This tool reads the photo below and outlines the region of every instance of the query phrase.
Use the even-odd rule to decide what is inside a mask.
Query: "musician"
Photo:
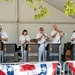
[[[19,42],[21,46],[22,57],[22,61],[25,62],[26,62],[26,56],[27,52],[23,47],[25,42],[29,42],[28,43],[30,42],[30,38],[28,34],[28,32],[25,28],[25,30],[23,30],[22,34],[19,38]],[[23,58],[24,58],[24,59],[23,60]]]
[[[2,27],[0,23],[0,60],[2,60],[3,63],[3,56],[2,44],[5,43],[8,41],[8,36],[6,32],[2,30]],[[3,42],[4,43],[2,43],[2,42]],[[2,57],[2,58],[1,58],[1,57]]]
[[[6,32],[2,30],[2,27],[0,23],[0,40],[4,43],[6,43],[8,40],[8,36]]]
[[[42,27],[40,27],[39,32],[36,36],[36,38],[38,41],[39,46],[40,44],[39,49],[39,55],[38,60],[40,63],[42,55],[44,55],[45,53],[45,59],[46,61],[46,53],[45,46],[45,42],[47,38],[46,36],[47,36],[44,31],[44,28]]]
[[[51,32],[51,35],[53,39],[53,43],[60,43],[60,41],[63,36],[60,30],[56,24],[52,27],[55,29]]]
[[[63,36],[60,30],[56,24],[52,27],[55,29],[51,32],[51,35],[53,39],[52,43],[56,44],[60,44],[61,43],[61,39]],[[59,45],[59,60],[61,63],[61,53],[62,49],[61,51],[61,45]]]
[[[71,37],[72,44],[75,44],[75,30],[74,30]]]

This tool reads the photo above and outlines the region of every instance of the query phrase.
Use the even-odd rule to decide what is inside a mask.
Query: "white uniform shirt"
[[[1,37],[4,38],[8,38],[8,36],[6,32],[4,31],[1,32]],[[6,43],[6,41],[2,40],[3,43]]]
[[[58,32],[55,38],[54,37],[52,43],[60,43],[60,34]],[[54,29],[51,33],[51,36],[55,35],[56,31]]]
[[[44,36],[43,36],[41,40],[37,42],[39,43],[37,44],[43,44],[46,40]],[[36,35],[36,39],[40,38],[42,35],[43,34],[39,33]],[[46,33],[45,35],[47,36]]]
[[[23,45],[26,39],[27,42],[28,41],[30,41],[30,38],[27,34],[26,36],[22,35],[19,37],[19,42],[20,40]]]
[[[71,41],[74,37],[75,39],[75,32],[74,32],[71,37]],[[75,40],[71,42],[73,43],[71,44],[75,44]]]

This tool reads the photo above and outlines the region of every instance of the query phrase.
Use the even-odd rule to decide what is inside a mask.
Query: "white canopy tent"
[[[47,18],[49,17],[44,17],[44,18],[38,21],[35,21],[34,17],[33,17],[35,13],[32,8],[28,7],[26,1],[23,2],[22,0],[13,0],[13,2],[0,2],[0,21],[2,24],[3,30],[6,31],[9,37],[9,39],[8,43],[17,43],[18,45],[18,41],[19,37],[21,34],[23,30],[23,29],[27,29],[29,33],[30,38],[33,39],[31,38],[36,38],[36,34],[38,33],[39,29],[39,27],[43,26],[45,29],[45,31],[50,38],[51,39],[52,39],[51,36],[51,32],[53,28],[53,24],[57,24],[62,31],[67,33],[67,37],[66,35],[62,40],[63,40],[63,43],[71,41],[70,40],[72,32],[75,28],[75,18],[74,18],[70,16],[66,17],[62,10],[62,5],[68,0],[61,0],[63,1],[57,0],[58,1],[54,0],[45,0],[43,3],[43,5],[47,7],[48,8],[51,15],[51,17]]]

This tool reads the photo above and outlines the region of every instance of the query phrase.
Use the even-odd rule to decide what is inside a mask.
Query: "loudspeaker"
[[[15,55],[18,53],[15,52],[17,48],[17,45],[15,44],[5,44],[3,45],[4,55],[4,61],[7,62],[14,62],[19,60],[17,59],[14,58],[18,55]]]
[[[75,44],[73,44],[71,48],[71,60],[75,60]]]
[[[3,50],[3,43],[4,42],[0,41],[0,50]]]
[[[37,62],[38,60],[38,44],[28,44],[27,53],[27,61],[30,62]]]
[[[59,45],[61,44],[48,44],[47,48],[48,46],[47,51],[48,49],[47,54],[47,61],[58,61],[59,59]]]

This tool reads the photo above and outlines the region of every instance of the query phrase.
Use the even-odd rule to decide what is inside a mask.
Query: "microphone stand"
[[[60,40],[59,51],[59,60],[61,63],[61,59],[62,51],[62,38],[64,37],[59,37],[61,38],[57,41],[59,42]],[[64,35],[65,34],[61,35],[64,36]]]
[[[45,45],[46,41],[45,41],[41,44],[44,44],[44,50],[43,57],[43,61],[47,61],[46,60],[45,52],[46,54],[45,49]]]
[[[62,54],[61,56],[62,52],[62,36],[60,39],[59,51],[59,56],[60,54],[59,59],[60,63],[61,62],[61,58]]]

